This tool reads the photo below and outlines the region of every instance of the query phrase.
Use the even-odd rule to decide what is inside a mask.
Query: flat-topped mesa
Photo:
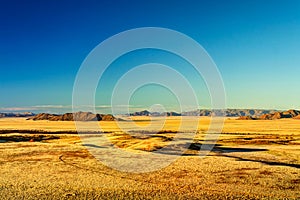
[[[74,113],[67,113],[59,115],[57,114],[41,113],[27,119],[30,120],[40,120],[59,121],[114,121],[115,119],[115,117],[109,114],[95,114],[91,112],[78,112]]]

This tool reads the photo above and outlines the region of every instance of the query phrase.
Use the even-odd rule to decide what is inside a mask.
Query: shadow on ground
[[[28,135],[24,136],[20,135],[13,135],[9,136],[0,136],[0,143],[11,142],[39,142],[49,140],[58,139],[61,137],[50,135],[52,136],[42,135]]]
[[[206,145],[205,149],[217,154],[207,156],[220,156],[224,157],[233,158],[237,160],[238,161],[242,161],[255,162],[273,166],[285,166],[300,169],[300,164],[288,163],[273,161],[264,160],[256,159],[245,158],[238,156],[232,155],[229,153],[242,153],[259,152],[268,151],[268,149],[262,148],[243,148],[229,147],[225,147],[219,144],[204,144]],[[192,143],[189,147],[187,152],[182,155],[183,156],[199,156],[200,152],[200,150],[202,151],[200,143]],[[175,151],[172,151],[171,147],[165,151],[157,151],[157,153],[172,155],[178,155],[177,153],[179,152]],[[212,149],[208,149],[207,147],[212,147]],[[188,153],[191,152],[188,150],[192,150],[192,153]]]

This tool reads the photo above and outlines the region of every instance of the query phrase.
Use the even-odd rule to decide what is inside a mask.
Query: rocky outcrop
[[[260,116],[260,119],[265,120],[270,120],[286,118],[296,118],[299,114],[300,116],[300,111],[296,110],[287,110],[289,111],[278,112],[267,114],[263,114],[265,115]]]
[[[296,115],[298,116],[293,117],[293,119],[300,119],[300,115]]]
[[[59,121],[114,121],[115,119],[112,115],[106,114],[108,115],[102,114],[95,114],[91,112],[78,112],[74,113],[66,113],[61,115],[44,113],[36,114],[38,115],[28,118],[30,120],[40,120]]]
[[[105,115],[100,115],[101,119],[98,121],[112,121],[116,120],[116,119],[113,115],[107,114]],[[120,119],[117,119],[118,120],[120,121]]]
[[[32,117],[31,117],[27,119],[38,120],[48,120],[52,118],[53,117],[57,116],[57,115],[45,113],[40,113],[36,115]]]
[[[256,120],[259,119],[251,116],[241,116],[236,120]]]
[[[279,111],[271,113],[260,115],[262,116],[257,117],[249,116],[244,116],[237,119],[241,120],[249,120],[253,119],[266,120],[271,120],[282,119],[287,118],[300,119],[300,111],[296,110],[287,110],[289,111],[285,111],[279,112]]]

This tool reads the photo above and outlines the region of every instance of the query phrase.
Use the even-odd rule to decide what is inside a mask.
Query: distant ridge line
[[[300,119],[300,111],[291,109],[286,111],[273,110],[269,109],[211,109],[196,109],[198,110],[186,111],[181,113],[175,112],[151,112],[147,110],[144,110],[127,114],[124,116],[212,116],[235,117],[239,117],[240,120],[255,120],[259,119],[266,120],[288,118]],[[107,121],[122,120],[117,118],[110,114],[95,114],[91,112],[81,112],[60,114],[56,114],[42,113],[36,114],[29,112],[23,113],[0,113],[0,118],[5,117],[30,117],[27,119],[34,120],[38,120],[61,121],[74,121],[74,115],[77,121]]]
[[[138,111],[140,112],[135,112],[128,114],[131,116],[221,116],[230,117],[251,116],[260,116],[264,114],[268,114],[274,112],[278,111],[277,110],[257,109],[211,109],[213,110],[207,109],[199,109],[191,111],[186,111],[181,113],[173,112],[165,112],[161,113],[155,112],[149,112],[148,110]]]

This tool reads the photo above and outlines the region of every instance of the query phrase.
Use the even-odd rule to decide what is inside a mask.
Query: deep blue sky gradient
[[[1,111],[5,108],[28,107],[39,105],[72,105],[72,87],[77,72],[83,60],[94,47],[107,38],[122,31],[134,28],[151,26],[170,28],[186,34],[194,39],[204,47],[216,63],[223,77],[227,95],[227,106],[231,108],[269,108],[284,109],[293,108],[300,109],[300,55],[300,1],[279,1],[273,0],[257,1],[220,1],[173,1],[169,0],[161,1],[156,0],[148,1],[70,1],[63,0],[35,1],[31,0],[23,1],[8,0],[1,1],[0,12],[0,92],[1,96],[0,105]],[[108,102],[99,102],[104,104]]]

